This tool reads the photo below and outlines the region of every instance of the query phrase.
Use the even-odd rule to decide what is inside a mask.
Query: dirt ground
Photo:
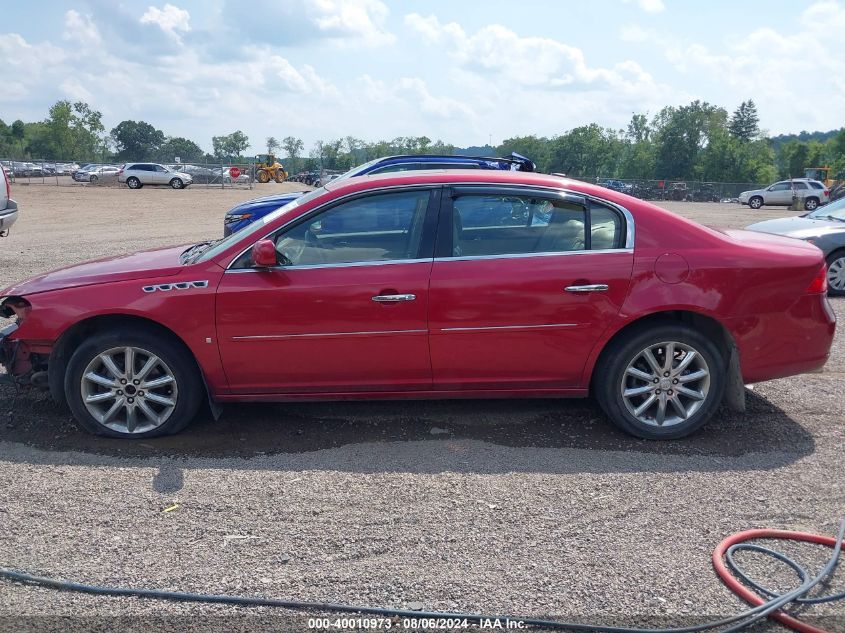
[[[840,333],[824,372],[756,385],[746,414],[719,413],[702,432],[682,441],[658,443],[635,440],[614,430],[591,401],[506,401],[229,405],[218,422],[205,413],[179,437],[130,442],[88,437],[42,396],[0,391],[0,566],[90,583],[404,607],[540,616],[633,625],[685,624],[738,611],[744,605],[716,579],[709,553],[724,536],[739,530],[763,526],[831,534],[845,513],[845,404],[843,400],[845,344]],[[300,186],[268,184],[247,190],[17,186],[12,191],[23,212],[10,237],[0,240],[0,287],[45,270],[95,257],[220,236],[224,212],[239,201]],[[71,594],[0,581],[0,630],[308,630],[307,620],[290,612]],[[714,203],[666,203],[665,207],[709,225],[737,227],[790,212]],[[792,587],[795,579],[780,567],[757,563],[766,585]],[[845,631],[842,604],[814,608],[827,628]],[[825,551],[795,548],[815,573]],[[845,317],[845,301],[833,300],[839,318]]]

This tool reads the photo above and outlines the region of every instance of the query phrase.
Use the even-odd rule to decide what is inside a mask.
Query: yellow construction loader
[[[268,183],[271,179],[281,184],[289,175],[285,170],[283,165],[279,163],[274,155],[270,154],[262,154],[255,157],[255,178],[260,183]]]

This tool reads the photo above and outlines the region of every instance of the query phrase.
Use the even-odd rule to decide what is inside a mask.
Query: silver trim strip
[[[412,330],[369,331],[345,332],[315,333],[291,334],[256,335],[252,336],[237,336],[231,337],[231,341],[264,340],[280,340],[298,338],[331,337],[354,336],[388,335],[393,334],[423,334],[428,333],[428,330],[420,329],[414,329]]]
[[[578,323],[565,323],[561,324],[522,325],[494,326],[470,327],[460,327],[444,328],[440,329],[440,332],[458,332],[471,331],[494,330],[538,329],[543,328],[560,328],[577,327]]]
[[[488,255],[448,257],[435,258],[435,262],[467,261],[482,260],[523,258],[540,257],[563,256],[594,254],[621,253],[632,253],[633,249],[624,248],[624,249],[591,250],[552,252],[524,253],[516,254]]]
[[[247,273],[264,272],[272,270],[303,270],[329,268],[365,267],[374,266],[405,264],[431,263],[433,258],[424,258],[422,259],[384,260],[365,262],[350,262],[326,264],[317,264],[263,267],[261,268],[226,269],[223,273]]]
[[[614,208],[622,213],[626,221],[626,237],[624,249],[591,250],[587,252],[633,251],[635,243],[635,229],[633,216],[626,207],[603,198],[569,189],[532,184],[528,185],[479,182],[474,182],[419,183],[379,187],[366,190],[366,193],[402,189],[427,188],[431,189],[470,186],[498,188],[533,189],[541,191],[555,193],[559,195],[566,194],[577,196]],[[309,211],[305,214],[292,219],[280,226],[270,231],[262,237],[255,240],[266,239],[272,234],[285,228],[305,216],[318,213],[326,206],[333,205],[348,198],[362,195],[363,191],[356,191],[334,199]],[[232,269],[233,264],[253,246],[253,242],[237,254],[226,267],[225,273],[231,270],[244,271],[251,269]],[[402,260],[406,262],[410,261],[430,261],[428,260]],[[315,265],[312,267],[324,267],[328,265]],[[367,265],[373,262],[362,263],[356,265]],[[284,269],[290,269],[295,267],[278,267]]]

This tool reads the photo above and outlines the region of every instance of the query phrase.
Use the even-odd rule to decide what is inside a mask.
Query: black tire
[[[754,196],[749,199],[749,206],[753,209],[758,209],[762,207],[764,202],[762,197],[758,196]]]
[[[845,285],[841,288],[835,288],[831,281],[831,272],[838,273],[840,269],[845,270],[845,249],[840,249],[827,256],[826,261],[828,269],[828,294],[831,296],[845,296]],[[831,270],[831,269],[836,261],[838,265]]]
[[[96,184],[98,180],[98,177],[95,175],[91,175],[89,178],[89,183],[92,184]]]
[[[204,396],[204,387],[195,362],[191,355],[179,342],[155,332],[137,328],[125,327],[96,335],[84,341],[74,352],[69,360],[65,375],[64,384],[65,397],[74,417],[81,427],[90,433],[112,437],[136,439],[174,434],[184,429],[195,416]],[[136,428],[135,432],[120,431],[106,426],[93,416],[83,401],[83,375],[90,364],[106,351],[124,347],[132,347],[155,355],[165,364],[173,379],[176,390],[175,403],[169,415],[159,426],[145,430]],[[119,408],[115,417],[126,417],[124,408]],[[144,393],[136,390],[142,386],[134,388],[129,385],[121,389],[132,388],[135,395]],[[138,354],[140,365],[144,355]],[[122,387],[116,383],[115,389]]]
[[[143,186],[139,179],[135,176],[127,178],[126,183],[127,187],[131,189],[139,189]]]
[[[820,202],[818,198],[812,196],[805,199],[804,205],[804,209],[808,211],[812,211],[818,208]]]
[[[612,347],[604,351],[596,367],[594,375],[594,394],[604,412],[616,426],[628,434],[645,439],[677,439],[692,434],[704,425],[721,403],[726,383],[727,361],[721,351],[706,335],[687,325],[666,321],[633,329],[612,343]],[[687,419],[659,427],[655,422],[646,423],[640,420],[629,409],[622,394],[624,386],[635,387],[629,381],[634,380],[627,375],[628,366],[647,348],[671,341],[686,346],[700,355],[695,362],[704,362],[709,373],[709,384],[704,398]],[[667,385],[655,385],[655,389],[663,388],[671,391],[673,378],[669,376]],[[652,394],[643,394],[641,398],[645,399]],[[680,393],[673,396],[680,401]],[[688,403],[697,401],[686,399]],[[672,408],[667,404],[667,412]],[[647,386],[651,383],[642,381]]]
[[[183,189],[184,185],[183,181],[179,178],[174,178],[169,183],[172,189]]]

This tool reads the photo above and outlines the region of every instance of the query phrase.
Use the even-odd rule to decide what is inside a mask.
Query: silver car
[[[165,185],[175,189],[181,189],[192,184],[194,180],[190,174],[174,170],[160,164],[150,163],[127,163],[120,172],[119,181],[126,184],[131,189],[139,189],[145,185]]]
[[[827,261],[829,294],[834,295],[845,295],[845,198],[841,198],[811,212],[798,216],[769,220],[750,225],[746,229],[791,237],[811,243],[823,251]]]
[[[804,209],[810,211],[814,210],[819,206],[828,202],[830,193],[821,182],[809,179],[794,179],[776,182],[768,188],[742,192],[739,196],[739,202],[756,210],[764,206],[790,206],[793,202],[793,196],[802,199]]]
[[[117,182],[120,168],[115,166],[99,166],[86,171],[77,172],[77,176],[76,180],[80,182],[88,182],[91,184],[107,184]]]
[[[18,210],[17,203],[11,197],[8,174],[5,167],[1,170],[3,174],[2,180],[0,180],[0,238],[8,235],[9,230],[12,225],[18,219]]]

